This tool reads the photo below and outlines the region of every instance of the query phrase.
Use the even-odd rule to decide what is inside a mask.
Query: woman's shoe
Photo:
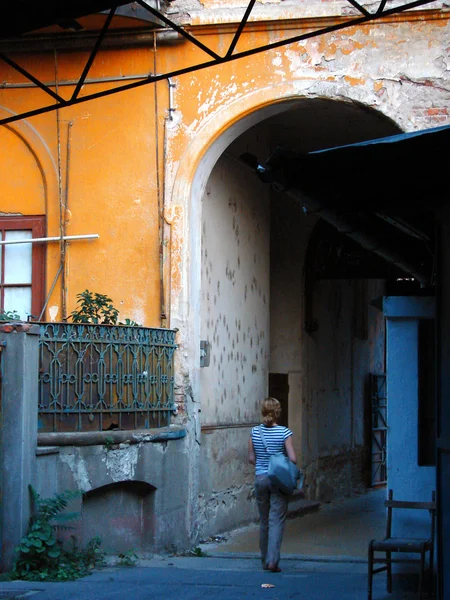
[[[281,572],[281,569],[277,566],[279,565],[269,564],[267,566],[267,570],[271,571],[272,572],[277,573]]]

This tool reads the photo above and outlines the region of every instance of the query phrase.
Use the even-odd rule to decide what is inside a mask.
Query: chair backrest
[[[387,509],[386,534],[387,538],[391,537],[392,525],[392,509],[410,509],[429,510],[431,519],[430,527],[430,538],[434,543],[435,533],[435,521],[436,511],[435,490],[432,491],[432,495],[431,502],[406,501],[400,500],[393,500],[393,491],[391,488],[388,492],[388,498],[385,502],[385,506]]]

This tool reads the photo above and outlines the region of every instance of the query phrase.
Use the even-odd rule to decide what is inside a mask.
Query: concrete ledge
[[[40,447],[36,448],[36,456],[48,455],[55,454],[59,454],[60,452],[60,448],[58,447]]]
[[[158,429],[134,430],[121,430],[90,432],[46,433],[38,433],[37,440],[38,446],[79,446],[102,445],[106,443],[119,444],[123,443],[134,444],[149,442],[153,443],[181,439],[186,436],[186,429],[179,426],[172,426]]]

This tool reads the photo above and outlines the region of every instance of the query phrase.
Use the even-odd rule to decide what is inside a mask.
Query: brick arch
[[[2,126],[5,127],[14,134],[25,144],[35,160],[42,177],[44,189],[46,212],[47,216],[51,211],[53,206],[58,207],[58,177],[57,166],[44,139],[34,127],[26,120],[22,120]],[[16,113],[0,105],[0,118],[5,118]]]

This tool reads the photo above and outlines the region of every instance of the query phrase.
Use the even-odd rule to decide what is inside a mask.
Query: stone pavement
[[[0,582],[0,600],[26,598],[38,600],[201,600],[205,599],[232,600],[256,599],[261,600],[359,600],[367,598],[367,569],[366,556],[368,540],[383,534],[384,514],[383,505],[385,490],[376,490],[350,499],[335,501],[322,507],[316,512],[288,521],[282,552],[281,573],[275,574],[262,571],[257,551],[257,526],[251,526],[225,536],[228,541],[200,545],[207,557],[159,556],[141,560],[137,566],[128,568],[113,566],[97,571],[84,579],[64,583]],[[417,598],[415,581],[394,575],[394,594],[387,594],[385,588],[385,573],[374,576],[373,600],[410,600]],[[270,584],[275,587],[264,588],[262,584]]]
[[[359,600],[367,598],[367,581],[365,565],[358,563],[320,563],[290,559],[284,560],[282,573],[274,574],[261,571],[259,560],[248,558],[232,558],[156,557],[136,567],[111,567],[100,570],[80,580],[64,583],[8,582],[0,583],[0,600],[30,598],[34,600],[196,600],[210,599],[227,600],[257,599],[262,600]],[[378,576],[374,581],[373,600],[411,600],[418,595],[408,591],[394,579],[394,594],[386,594],[384,577]],[[265,588],[262,584],[270,584],[275,587]]]

